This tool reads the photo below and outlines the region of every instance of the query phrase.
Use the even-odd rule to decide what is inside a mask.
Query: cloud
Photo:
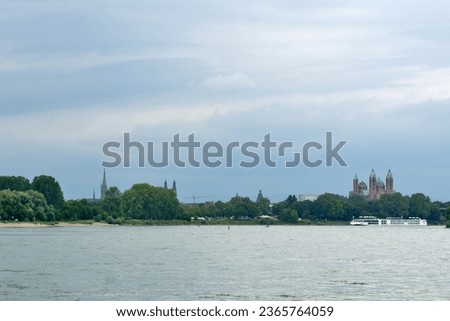
[[[115,0],[110,2],[100,1],[5,1],[0,4],[4,16],[0,21],[0,127],[3,167],[14,167],[29,148],[33,149],[37,167],[45,168],[49,150],[57,152],[61,160],[75,156],[80,162],[100,158],[99,148],[106,140],[119,139],[124,132],[130,132],[137,139],[170,139],[176,132],[196,132],[201,139],[235,140],[260,137],[270,130],[276,137],[301,139],[321,138],[326,130],[332,130],[343,139],[350,139],[351,162],[364,168],[387,162],[386,166],[420,169],[418,175],[427,174],[418,155],[407,154],[426,143],[427,152],[438,156],[442,163],[450,156],[437,142],[446,142],[450,136],[447,124],[450,95],[450,67],[446,54],[449,50],[447,10],[448,2],[438,1],[432,6],[420,0],[380,1],[374,2],[278,1],[270,0],[218,3],[200,0],[135,2]],[[269,176],[274,189],[283,186],[287,192],[296,192],[299,179],[290,173],[269,173],[261,169],[260,184]],[[310,172],[301,177],[305,190],[312,181],[318,191],[327,187],[329,175]],[[202,187],[200,180],[209,173],[204,172],[179,172],[193,185],[185,189]],[[233,180],[241,173],[223,174],[228,180],[216,184],[222,189],[234,192]],[[438,165],[431,179],[442,181],[449,177],[445,165]],[[64,179],[68,182],[78,179],[83,169],[74,167]],[[292,177],[288,184],[283,180]]]
[[[256,85],[255,81],[248,76],[242,73],[236,73],[224,76],[222,75],[206,79],[199,86],[204,89],[222,91],[238,90],[245,89],[250,89],[255,87]]]

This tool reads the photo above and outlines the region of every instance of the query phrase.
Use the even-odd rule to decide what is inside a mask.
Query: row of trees
[[[390,217],[420,217],[437,223],[441,218],[441,208],[447,208],[449,204],[437,202],[431,202],[430,198],[421,193],[417,193],[410,196],[404,196],[399,193],[381,195],[380,199],[368,202],[361,196],[352,196],[348,198],[334,194],[321,194],[316,201],[298,201],[294,195],[290,195],[282,202],[271,204],[269,199],[262,197],[255,202],[247,197],[235,196],[227,202],[220,201],[202,204],[182,206],[172,190],[152,186],[148,184],[136,184],[129,189],[122,193],[117,187],[112,187],[107,190],[103,202],[94,202],[86,200],[69,200],[65,201],[59,183],[51,176],[36,176],[31,183],[25,177],[5,176],[0,176],[0,219],[5,220],[32,221],[37,220],[88,220],[92,219],[112,221],[122,219],[153,220],[172,220],[176,219],[189,220],[193,217],[227,218],[234,219],[252,219],[264,215],[277,216],[279,220],[293,223],[299,220],[310,220],[349,221],[355,217],[373,215],[381,218]],[[447,220],[450,220],[450,212],[447,212]]]
[[[313,201],[304,201],[300,202],[292,195],[282,202],[274,205],[273,214],[280,214],[283,210],[288,209],[295,210],[301,219],[319,220],[348,221],[355,217],[364,216],[376,216],[380,218],[393,217],[419,217],[436,222],[440,221],[441,217],[440,207],[447,207],[448,204],[443,204],[439,202],[431,202],[430,198],[421,193],[417,193],[410,196],[404,196],[399,193],[381,195],[378,200],[370,201],[366,201],[363,197],[355,195],[348,198],[341,196],[327,193],[319,196],[317,200]]]
[[[25,178],[20,176],[0,176],[0,219],[5,220],[30,221],[38,220],[43,221],[54,221],[64,205],[64,199],[62,191],[58,182],[53,177],[42,175],[34,178],[32,182]]]
[[[31,183],[27,178],[20,176],[0,176],[0,190],[5,190],[18,191],[25,192],[29,190],[33,190],[43,194],[48,204],[48,205],[52,205],[56,208],[61,208],[64,204],[64,198],[63,193],[59,184],[52,176],[40,175],[42,176],[36,176]]]
[[[37,220],[44,221],[51,221],[55,220],[55,208],[51,205],[49,206],[43,194],[33,190],[21,191],[12,191],[8,189],[4,190],[0,190],[0,217],[2,220],[33,221]]]
[[[247,197],[233,197],[228,203],[219,202],[203,204],[185,209],[192,216],[224,217],[233,218],[252,218],[266,214],[277,216],[280,220],[288,222],[295,222],[299,219],[315,221],[319,220],[338,221],[350,221],[352,218],[362,216],[376,216],[380,218],[393,217],[419,217],[436,222],[440,221],[441,215],[440,208],[447,207],[448,204],[443,204],[439,202],[432,203],[430,198],[420,193],[413,194],[412,196],[404,196],[399,193],[381,195],[379,200],[367,201],[362,196],[352,196],[348,198],[339,195],[327,193],[319,196],[317,200],[313,201],[298,201],[295,195],[290,195],[284,201],[271,205],[268,199],[253,202]]]
[[[146,183],[133,185],[131,189],[121,193],[117,187],[111,187],[106,191],[104,200],[97,207],[104,217],[106,214],[114,219],[121,217],[125,219],[152,220],[171,220],[184,218],[182,209],[174,191],[167,189],[152,186]]]
[[[32,182],[22,176],[0,176],[0,220],[32,221],[77,220],[105,219],[109,217],[113,220],[118,218],[148,220],[171,220],[179,218],[185,218],[183,211],[174,192],[170,190],[152,186],[148,184],[137,184],[122,194],[116,186],[107,190],[105,198],[102,202],[94,202],[86,200],[64,200],[63,193],[59,184],[53,177],[43,175],[34,178]]]

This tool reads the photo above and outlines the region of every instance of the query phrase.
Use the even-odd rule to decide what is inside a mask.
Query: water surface
[[[163,227],[91,226],[87,227],[0,229],[0,300],[450,300],[450,231],[442,227],[377,227],[327,226],[235,226],[185,226]]]

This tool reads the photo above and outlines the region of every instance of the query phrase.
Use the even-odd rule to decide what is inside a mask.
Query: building
[[[100,202],[105,199],[106,193],[106,192],[108,188],[106,180],[106,172],[104,168],[102,182],[100,186],[100,198],[96,198],[95,187],[93,190],[93,194],[92,198],[85,199],[91,204],[94,204]],[[176,182],[174,179],[173,182],[171,190],[177,195],[177,191]],[[167,182],[165,179],[164,184],[164,189],[168,189]]]
[[[350,196],[354,195],[358,195],[362,196],[367,200],[372,200],[379,199],[380,196],[384,194],[394,194],[394,181],[393,176],[390,169],[386,176],[385,183],[380,178],[376,176],[375,172],[372,168],[372,171],[369,177],[369,186],[363,181],[359,182],[358,176],[356,174],[353,180],[353,190],[349,194]]]
[[[300,202],[309,200],[310,201],[314,201],[318,199],[319,195],[315,194],[300,194],[298,198],[299,203]]]
[[[100,186],[100,198],[96,198],[95,187],[93,190],[92,198],[88,198],[86,199],[89,204],[93,205],[98,203],[102,201],[105,197],[105,196],[107,189],[106,176],[106,172],[104,168],[103,174],[103,178],[102,183]]]
[[[264,198],[264,197],[261,190],[259,190],[259,192],[257,196],[256,202],[259,202],[263,200]]]
[[[106,172],[104,168],[103,176],[103,180],[101,185],[100,188],[101,191],[100,200],[103,200],[105,197],[107,189],[106,176]]]
[[[177,191],[176,182],[177,181],[173,180],[172,188],[171,189],[175,194],[177,197]],[[165,180],[164,183],[164,187],[162,188],[167,189],[168,189],[167,180]]]

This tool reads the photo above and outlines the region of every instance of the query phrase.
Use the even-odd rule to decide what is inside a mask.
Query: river
[[[192,226],[146,227],[118,226],[90,226],[84,227],[16,228],[0,229],[0,300],[236,300],[450,300],[450,230],[435,226],[420,227],[374,226],[364,227],[336,226]]]

